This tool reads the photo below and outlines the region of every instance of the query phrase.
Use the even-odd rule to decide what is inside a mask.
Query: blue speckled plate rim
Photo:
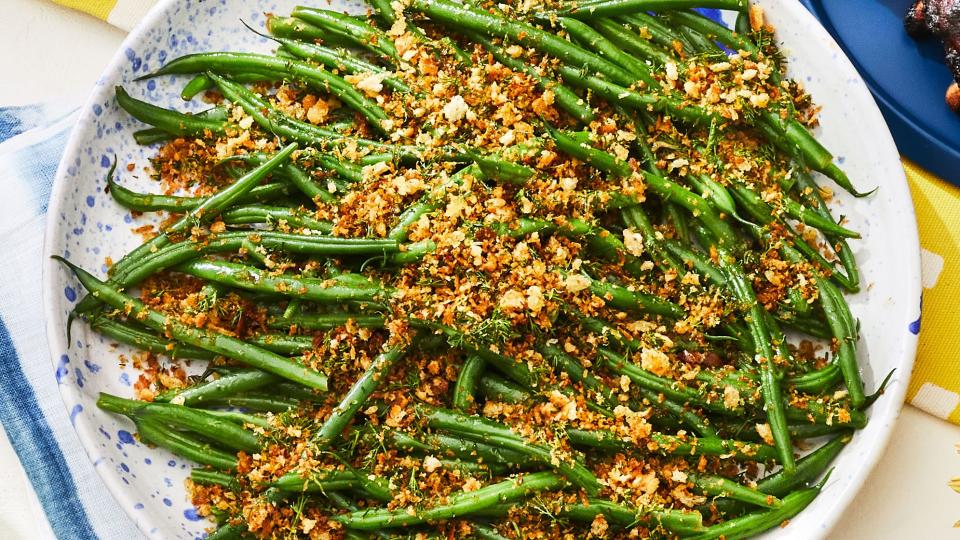
[[[100,88],[100,81],[123,69],[126,58],[125,51],[133,48],[142,40],[149,29],[161,23],[164,15],[179,0],[158,0],[137,25],[125,38],[102,73],[83,106],[65,147],[63,156],[57,168],[48,208],[43,250],[44,255],[41,299],[43,303],[45,328],[50,349],[50,358],[55,370],[58,364],[58,352],[69,349],[64,328],[51,324],[54,319],[51,308],[54,304],[49,295],[56,294],[53,282],[59,264],[48,257],[55,252],[52,245],[61,226],[59,218],[62,212],[61,208],[67,200],[67,171],[70,166],[70,158],[74,156],[83,142],[79,126],[94,122],[94,106],[108,90]],[[159,525],[150,512],[135,515],[130,512],[136,502],[131,493],[123,487],[117,475],[110,474],[104,469],[96,468],[96,472],[114,498],[145,535],[150,536],[152,531],[158,529]],[[86,430],[74,429],[88,457],[93,461],[98,444]],[[81,401],[78,391],[73,384],[57,384],[64,404],[69,411],[70,404]]]
[[[922,122],[902,109],[897,102],[881,89],[874,78],[866,71],[862,71],[856,57],[848,56],[876,100],[881,110],[884,114],[902,153],[907,157],[941,178],[960,187],[960,141],[951,144],[936,137],[930,133],[922,126]],[[799,0],[816,17],[832,38],[837,39],[837,33],[834,23],[822,13],[822,0]],[[848,49],[843,48],[846,55]]]
[[[887,399],[876,408],[888,410],[886,419],[891,423],[875,439],[875,444],[862,457],[862,465],[856,474],[862,475],[860,483],[839,494],[837,505],[842,509],[822,517],[821,529],[817,531],[804,531],[802,538],[824,537],[835,524],[880,458],[893,432],[893,426],[902,407],[907,388],[906,382],[895,381],[887,393]],[[80,131],[75,127],[69,139],[54,182],[47,220],[44,253],[52,253],[53,242],[63,225],[58,218],[66,201],[68,158],[76,154],[81,143]],[[59,290],[52,286],[59,267],[49,258],[43,264],[43,299],[46,330],[54,369],[57,364],[57,352],[67,350],[64,329],[49,323],[54,320],[52,309],[55,304],[53,296]],[[122,69],[125,58],[124,51],[136,46],[148,29],[154,27],[177,0],[160,0],[123,42],[102,75],[101,80]],[[130,512],[134,501],[130,494],[121,484],[117,476],[99,469],[98,473],[113,496],[130,515],[145,534],[159,526],[150,511],[134,515]],[[910,298],[920,298],[919,242],[917,236],[915,215],[912,204],[906,208],[911,217],[906,235],[913,239],[911,253],[900,253],[900,260],[910,267],[910,273],[916,277],[904,285]],[[837,61],[846,62],[853,73],[858,73],[854,65],[819,21],[800,4],[792,0],[767,0],[777,2],[800,19],[807,19],[820,34],[811,37],[824,40],[841,51]],[[908,376],[915,355],[917,343],[915,334],[899,342],[904,346],[897,354],[902,359],[899,365]],[[77,127],[93,121],[93,105],[104,97],[106,91],[97,88],[92,92],[77,121]],[[72,385],[60,385],[61,396],[66,406],[79,400],[78,390]],[[75,430],[89,457],[98,444],[84,430]],[[902,170],[898,176],[902,181],[884,189],[896,189],[907,202],[911,198]],[[876,134],[894,148],[892,137],[888,131]],[[863,79],[859,77],[867,99],[873,99]]]

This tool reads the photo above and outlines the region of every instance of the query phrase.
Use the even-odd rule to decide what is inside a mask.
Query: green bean
[[[784,378],[784,385],[793,388],[798,391],[808,393],[823,393],[829,391],[835,387],[842,378],[841,370],[836,363],[832,363],[819,370],[812,371],[802,375]]]
[[[560,17],[559,21],[567,32],[587,49],[616,64],[630,72],[649,87],[657,87],[657,82],[652,74],[650,66],[622,50],[623,42],[616,44],[605,36],[588,25],[574,18]]]
[[[292,12],[293,17],[324,29],[340,38],[349,40],[377,54],[381,54],[393,59],[399,59],[398,53],[391,38],[384,32],[365,22],[357,20],[343,14],[332,11],[308,7],[298,6]]]
[[[621,376],[626,376],[635,384],[656,393],[661,394],[678,403],[690,403],[714,412],[727,415],[740,415],[743,411],[741,407],[728,408],[725,403],[704,400],[696,390],[678,385],[671,379],[657,376],[635,365],[626,358],[601,347],[599,359],[607,369]]]
[[[785,497],[798,487],[814,480],[823,473],[844,447],[852,439],[848,433],[836,437],[804,457],[798,460],[796,473],[790,476],[781,470],[762,479],[757,482],[757,490],[766,493],[780,497]]]
[[[757,506],[768,508],[776,508],[782,505],[782,501],[773,495],[764,493],[757,490],[748,488],[738,483],[724,477],[694,473],[687,473],[687,480],[707,495],[718,497],[726,497]]]
[[[522,186],[537,172],[529,167],[508,161],[501,158],[489,156],[484,156],[472,150],[464,152],[479,168],[484,177],[499,182],[504,182]]]
[[[509,540],[498,533],[495,527],[481,522],[471,522],[470,525],[472,534],[477,538],[481,540]]]
[[[222,470],[231,470],[236,468],[237,460],[235,456],[220,449],[199,441],[184,434],[168,428],[158,421],[151,419],[136,419],[135,423],[137,430],[142,441],[162,447],[177,455],[191,460],[202,465],[207,465]]]
[[[625,287],[602,281],[596,280],[580,274],[590,282],[590,291],[596,296],[603,299],[610,306],[620,310],[662,316],[675,319],[683,318],[685,314],[684,310],[678,305],[655,296],[629,290]]]
[[[657,240],[657,235],[647,215],[639,205],[632,205],[621,208],[621,216],[626,226],[640,232],[645,249],[654,261],[663,269],[682,270],[682,265],[680,260],[664,248],[664,243]]]
[[[867,196],[873,192],[860,192],[852,184],[847,176],[833,161],[833,155],[798,121],[794,118],[790,117],[783,119],[778,112],[764,112],[760,119],[760,124],[768,127],[774,134],[770,141],[789,153],[801,159],[815,170],[825,175],[845,190],[858,198]]]
[[[166,339],[135,327],[131,324],[113,320],[103,316],[97,316],[90,319],[89,323],[92,329],[101,334],[116,341],[156,354],[161,354],[176,358],[191,358],[205,360],[213,360],[217,355],[208,351]]]
[[[165,332],[174,339],[242,362],[287,379],[324,391],[327,387],[326,376],[294,361],[249,344],[239,339],[207,330],[187,326],[172,319],[166,315],[148,308],[139,300],[122,293],[60,257],[54,257],[69,267],[93,297],[117,309],[124,310],[129,317],[133,317],[146,326],[160,332]]]
[[[165,403],[153,403],[130,400],[107,394],[101,392],[96,405],[101,409],[125,415],[135,420],[155,421],[197,433],[215,440],[225,446],[235,450],[256,451],[260,450],[260,440],[254,433],[207,412],[182,406]]]
[[[289,493],[324,493],[332,491],[353,489],[358,486],[357,474],[347,471],[330,470],[326,471],[311,472],[304,474],[299,471],[292,471],[270,483],[270,486]]]
[[[330,70],[341,71],[352,74],[384,74],[383,83],[388,87],[398,92],[407,93],[411,92],[410,88],[400,80],[395,77],[389,76],[390,71],[359,58],[342,49],[335,49],[321,45],[300,40],[263,34],[247,25],[250,30],[261,36],[275,41],[280,44],[283,50],[288,52],[299,59],[315,61]]]
[[[384,316],[375,315],[351,314],[300,314],[295,317],[287,319],[281,318],[275,318],[268,320],[268,326],[275,328],[283,328],[293,325],[308,330],[327,330],[341,327],[349,323],[362,328],[383,328],[385,324]]]
[[[262,165],[250,171],[226,188],[207,198],[166,229],[164,233],[143,244],[126,255],[121,260],[116,262],[111,269],[114,274],[122,272],[129,266],[139,264],[145,255],[165,246],[171,241],[168,235],[182,233],[199,223],[208,221],[227,208],[235,204],[238,199],[245,196],[269,174],[274,169],[286,161],[297,147],[297,143],[291,143]],[[79,303],[75,311],[83,312]]]
[[[405,507],[393,510],[385,509],[363,510],[344,515],[335,516],[331,518],[342,523],[347,529],[374,530],[384,527],[394,527],[412,525],[432,521],[456,518],[501,503],[515,501],[537,492],[555,490],[563,487],[565,483],[563,477],[549,472],[537,472],[510,479],[472,491],[458,493],[448,496],[446,503],[429,508],[423,508],[411,514]]]
[[[176,212],[189,211],[203,203],[208,197],[188,197],[161,195],[138,193],[123,187],[116,183],[112,178],[108,178],[108,191],[116,202],[126,208],[140,212],[157,211],[162,210]],[[254,187],[243,197],[237,198],[237,203],[254,203],[268,201],[291,194],[289,186],[284,183],[272,183]]]
[[[527,388],[537,386],[536,374],[532,372],[527,364],[519,361],[472,342],[470,338],[462,332],[452,327],[438,323],[417,319],[410,319],[410,324],[415,328],[432,332],[446,337],[449,343],[455,344],[458,348],[470,354],[480,356],[488,365],[497,369],[514,381]]]
[[[566,65],[558,67],[558,71],[564,80],[575,86],[590,90],[604,98],[612,105],[620,105],[636,111],[646,111],[650,109],[664,113],[693,125],[708,125],[712,122],[722,123],[723,119],[707,109],[694,105],[685,104],[681,99],[672,95],[665,95],[635,92],[627,87],[595,76],[586,75],[576,68]]]
[[[252,204],[234,208],[221,213],[221,218],[225,224],[229,225],[275,223],[292,227],[309,229],[328,234],[334,229],[330,223],[315,219],[312,213],[290,208]]]
[[[202,137],[212,135],[222,134],[226,127],[226,122],[221,119],[209,119],[199,115],[191,115],[165,109],[133,98],[126,92],[122,86],[115,86],[115,92],[118,105],[136,119],[176,136],[191,136]]]
[[[860,375],[856,354],[857,328],[848,306],[840,291],[827,279],[818,277],[817,282],[820,293],[820,300],[838,349],[837,361],[852,404],[856,408],[861,408],[864,404],[866,399],[863,380]]]
[[[232,410],[205,410],[209,414],[230,421],[245,427],[248,425],[258,427],[265,429],[270,429],[273,425],[266,419],[256,415]]]
[[[514,467],[526,468],[536,466],[537,462],[522,453],[492,445],[439,433],[424,436],[420,440],[406,433],[395,430],[384,430],[383,434],[384,442],[403,450],[427,453],[434,453],[442,457],[453,457],[457,459],[493,465],[506,465]]]
[[[756,53],[759,49],[749,38],[736,32],[730,30],[726,27],[698,13],[690,11],[672,11],[666,15],[668,20],[695,30],[709,39],[714,39],[735,50]]]
[[[371,361],[370,365],[346,393],[314,436],[314,440],[320,448],[326,448],[336,440],[356,414],[386,377],[392,368],[405,353],[404,347],[395,346],[387,351],[380,353]]]
[[[232,396],[207,400],[205,404],[208,407],[224,407],[237,408],[249,411],[280,413],[295,409],[298,404],[298,400],[289,398],[276,396],[271,394],[256,394],[251,392],[240,396]]]
[[[441,201],[445,196],[447,189],[460,183],[465,176],[476,176],[480,174],[479,165],[471,164],[450,176],[447,181],[434,188],[417,202],[403,211],[399,217],[397,222],[388,233],[388,238],[402,241],[407,238],[409,227],[423,216],[439,208]]]
[[[317,185],[309,175],[298,167],[291,165],[285,167],[290,183],[292,184],[312,201],[330,203],[334,202],[336,199],[328,188]]]
[[[854,255],[847,242],[844,238],[834,237],[827,235],[828,239],[843,267],[845,274],[842,281],[837,279],[839,273],[835,269],[831,277],[850,292],[857,292],[859,288],[859,270]],[[832,220],[832,215],[821,194],[820,189],[809,174],[799,171],[796,175],[801,196],[806,200],[806,204],[811,207],[823,217]]]
[[[478,388],[481,394],[489,401],[496,401],[513,404],[521,403],[529,400],[531,396],[525,389],[512,382],[492,374],[487,373],[481,376],[478,382]]]
[[[645,12],[637,12],[620,16],[614,20],[624,23],[637,33],[643,34],[645,29],[650,36],[650,40],[660,45],[668,50],[675,51],[678,45],[685,45],[683,36],[677,34],[675,30],[669,27],[659,19]]]
[[[664,455],[681,456],[716,456],[743,461],[768,461],[777,459],[776,449],[770,446],[739,441],[715,438],[682,437],[653,432],[647,441],[638,447],[647,451]],[[573,446],[611,451],[637,451],[638,445],[630,441],[623,440],[608,432],[573,429],[567,429],[566,433]]]
[[[281,354],[294,355],[301,354],[314,348],[314,338],[311,336],[292,336],[285,334],[262,334],[248,339],[249,342],[262,348]]]
[[[415,0],[409,4],[411,9],[418,11],[439,22],[492,36],[508,38],[546,54],[557,57],[565,63],[605,75],[615,82],[626,85],[632,84],[636,79],[631,73],[594,53],[590,52],[540,28],[524,22],[506,18],[462,4],[458,4],[447,0]]]
[[[825,234],[829,234],[844,238],[860,238],[860,234],[844,227],[810,209],[804,207],[792,199],[786,198],[783,202],[783,212],[788,216],[804,224],[817,229]],[[760,195],[750,189],[740,186],[735,186],[733,192],[737,198],[755,218],[765,224],[776,219],[776,213],[772,206],[763,201]]]
[[[782,470],[767,476],[757,482],[757,491],[780,497],[785,497],[799,488],[813,481],[825,472],[830,464],[850,440],[850,435],[846,433],[835,437],[828,442],[797,461],[797,469],[794,475],[786,475]],[[744,505],[729,499],[717,499],[715,503],[718,511],[728,514],[746,509]]]
[[[747,315],[747,322],[755,348],[755,357],[760,363],[760,379],[765,411],[779,455],[781,464],[790,475],[795,468],[792,445],[787,427],[786,415],[779,378],[774,361],[775,354],[771,344],[770,330],[767,324],[767,316],[764,308],[757,300],[754,292],[741,267],[735,261],[732,256],[721,249],[719,260],[721,269],[726,273],[729,287]]]
[[[746,3],[742,0],[587,0],[578,2],[571,2],[568,7],[563,7],[555,11],[557,15],[588,19],[650,11],[662,11],[697,7],[698,8],[712,8],[741,11],[745,9]]]
[[[600,18],[592,21],[593,26],[610,41],[615,43],[627,52],[641,59],[648,59],[658,64],[665,64],[672,61],[671,54],[651,44],[646,40],[634,34],[613,20]],[[650,73],[650,67],[644,64],[646,72]]]
[[[272,15],[267,18],[267,29],[273,36],[290,39],[294,39],[309,42],[318,42],[344,46],[353,44],[345,39],[341,35],[331,33],[327,29],[321,28],[300,19],[289,17],[280,17]]]
[[[366,118],[374,129],[386,133],[381,122],[387,118],[385,113],[376,103],[365,96],[341,77],[333,74],[322,68],[295,60],[285,60],[272,56],[249,53],[215,52],[213,53],[197,53],[177,58],[147,76],[152,77],[171,74],[186,74],[207,73],[208,77],[216,81],[208,72],[212,70],[225,74],[254,72],[290,78],[304,83],[316,89],[329,92]]]
[[[630,529],[640,525],[645,525],[653,529],[658,525],[672,532],[683,536],[687,536],[704,530],[701,513],[696,512],[651,508],[634,508],[603,499],[591,498],[585,503],[580,503],[565,505],[558,514],[562,517],[584,522],[592,522],[599,515],[603,515],[608,521],[626,529]]]
[[[329,280],[323,280],[312,278],[301,278],[285,275],[274,275],[269,272],[241,264],[215,260],[194,260],[179,265],[173,269],[206,280],[249,291],[273,293],[325,303],[336,303],[346,301],[372,302],[382,299],[388,292],[368,280],[367,285],[360,287],[340,283],[344,278],[337,276]]]
[[[270,385],[280,380],[277,376],[258,370],[242,370],[223,375],[218,378],[203,382],[197,385],[161,393],[155,397],[155,402],[169,402],[186,406],[202,406],[206,400],[222,398],[242,393],[246,391]]]
[[[142,258],[137,266],[113,274],[110,282],[126,287],[138,283],[150,275],[204,255],[240,250],[245,239],[259,246],[294,253],[313,255],[367,255],[393,251],[396,247],[396,242],[390,240],[368,239],[355,239],[314,235],[305,235],[282,233],[271,231],[258,231],[254,232],[232,232],[222,233],[210,240],[186,241],[168,245]]]
[[[796,515],[810,504],[819,493],[823,483],[811,488],[798,490],[784,497],[781,506],[776,509],[752,513],[711,526],[703,533],[692,538],[698,540],[716,539],[733,540],[751,537],[762,532],[780,525]]]
[[[475,355],[471,355],[464,361],[457,379],[453,393],[452,404],[453,408],[461,411],[466,410],[475,402],[476,391],[478,380],[483,372],[486,364],[484,360],[480,357]]]
[[[555,368],[566,373],[575,382],[579,382],[586,388],[599,394],[599,404],[614,403],[618,402],[612,391],[598,379],[586,371],[576,359],[554,346],[544,346],[540,350],[543,355]],[[649,401],[651,405],[665,410],[674,417],[690,426],[699,435],[705,437],[716,437],[716,432],[711,428],[694,412],[686,409],[680,404],[663,397],[660,393],[641,388],[641,395]],[[594,320],[602,326],[602,322]]]
[[[559,150],[572,156],[595,168],[618,177],[628,177],[634,172],[629,164],[604,151],[594,148],[588,144],[580,142],[566,134],[549,126],[545,126],[548,132],[555,142]]]
[[[150,145],[159,142],[164,142],[176,136],[176,135],[157,127],[138,130],[133,133],[133,137],[136,142],[141,145]],[[218,106],[199,112],[192,116],[192,118],[205,120],[226,122],[227,116],[225,108]]]
[[[207,485],[218,485],[236,491],[239,487],[235,478],[231,475],[225,473],[195,468],[191,470],[190,476],[190,480],[196,484]]]
[[[546,466],[552,468],[589,494],[594,494],[600,489],[598,480],[590,470],[575,460],[559,460],[548,447],[531,443],[518,435],[505,425],[490,421],[480,417],[468,416],[454,411],[418,405],[418,411],[430,427],[449,431],[462,437],[502,447],[522,453]]]

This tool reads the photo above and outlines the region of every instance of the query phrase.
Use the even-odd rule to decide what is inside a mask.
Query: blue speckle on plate
[[[59,385],[63,379],[69,372],[67,366],[69,363],[69,357],[65,354],[60,356],[55,373],[55,377]]]
[[[93,111],[96,116],[100,116],[101,115],[103,110],[101,105],[97,104],[94,104],[92,108]],[[73,174],[75,173],[70,173]]]
[[[131,433],[125,430],[119,430],[117,433],[118,440],[123,444],[135,444],[135,439]]]
[[[95,204],[95,197],[91,195],[88,195],[85,200],[87,206],[91,208],[93,208]]]
[[[100,163],[102,168],[108,168],[111,166],[111,162],[110,158],[106,155],[102,155]]]
[[[169,507],[170,506],[172,506],[172,501],[168,498],[163,498],[162,500],[163,504]]]
[[[83,405],[77,404],[72,407],[69,417],[70,419],[71,425],[75,424],[76,417],[83,411]]]
[[[187,508],[183,513],[185,518],[191,521],[199,521],[205,519],[198,514],[195,508]]]
[[[72,287],[68,286],[64,288],[64,294],[67,300],[71,302],[75,301],[77,297],[76,291]]]

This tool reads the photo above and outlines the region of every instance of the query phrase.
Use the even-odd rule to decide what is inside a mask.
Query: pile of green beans
[[[546,531],[583,536],[602,523],[611,535],[742,539],[780,525],[807,507],[827,482],[830,463],[868,419],[867,410],[884,388],[869,396],[858,365],[859,326],[843,294],[859,290],[860,276],[850,243],[861,235],[831,215],[815,172],[857,197],[863,196],[803,123],[790,96],[749,110],[736,119],[665,84],[665,72],[687,64],[720,62],[727,49],[775,63],[769,79],[778,85],[785,78],[766,30],[747,28],[748,0],[598,0],[550,2],[534,11],[483,2],[373,0],[370,19],[313,7],[298,6],[288,17],[270,16],[262,36],[276,42],[277,53],[205,52],[173,59],[145,78],[191,74],[181,96],[188,102],[204,91],[226,102],[194,115],[154,106],[116,87],[118,106],[148,126],[133,135],[140,144],[153,145],[180,139],[210,144],[241,134],[240,109],[272,150],[238,153],[214,165],[230,179],[225,187],[205,196],[141,193],[124,186],[113,165],[105,183],[116,204],[132,212],[168,212],[174,215],[157,235],[115,262],[103,280],[59,257],[88,292],[71,313],[107,339],[156,355],[207,363],[205,373],[140,401],[102,394],[97,406],[132,420],[142,441],[197,462],[193,485],[264,500],[293,516],[287,535],[304,538],[319,514],[344,538],[391,538],[470,531],[477,538],[522,538],[525,519]],[[486,229],[498,242],[565,240],[582,246],[583,261],[551,268],[562,282],[575,283],[612,318],[599,318],[573,302],[561,303],[549,328],[511,327],[540,362],[515,357],[507,339],[396,311],[404,291],[396,279],[406,269],[441,256],[439,242],[412,234],[414,225],[443,214],[452,194],[468,189],[515,194],[518,200],[546,178],[536,161],[546,155],[562,155],[602,187],[582,194],[591,216],[523,216],[512,223],[462,223],[462,230]],[[511,70],[554,105],[556,116],[531,119],[534,139],[492,152],[465,138],[437,149],[394,131],[395,116],[428,96],[404,52],[411,41],[452,69],[467,71],[494,61]],[[657,130],[666,123],[690,140],[690,155],[709,155],[718,138],[753,137],[752,159],[771,151],[770,162],[785,167],[776,196],[734,176],[666,167]],[[429,171],[441,180],[398,214],[386,232],[345,236],[335,209],[368,185],[377,168]],[[683,486],[699,504],[636,504],[611,492],[605,465],[624,456],[673,467],[660,481]],[[172,276],[201,286],[191,297],[212,311],[232,303],[256,312],[253,329],[203,326],[153,301],[155,281]],[[397,477],[375,473],[377,455],[414,458],[461,478],[484,479],[478,486],[411,504]],[[398,388],[419,370],[415,361],[432,355],[452,361],[448,394],[431,398],[401,389],[409,422],[398,426],[388,417]],[[310,464],[265,481],[244,475],[248,456],[270,453],[291,430],[304,435]],[[565,398],[604,422],[588,428],[568,421],[532,429],[487,413],[485,406],[537,410]],[[259,83],[282,84],[338,101],[346,112],[317,125],[291,113]],[[725,306],[717,321],[699,327],[700,339],[669,330],[692,316],[686,298],[669,291],[669,283],[694,283]],[[812,295],[793,284],[773,305],[757,294],[761,256],[806,269]],[[323,358],[345,335],[383,336],[364,363],[339,372]],[[723,365],[702,364],[679,379],[642,362],[654,343],[669,358],[725,358]],[[214,539],[258,537],[239,514],[217,512]],[[826,340],[831,359],[804,359],[787,339],[783,326],[805,339]],[[614,152],[597,130],[608,119],[635,136],[625,153]],[[639,438],[616,430],[624,411],[642,416],[652,429]],[[716,8],[740,13],[736,32],[708,19],[694,8]],[[354,77],[372,77],[383,83],[380,96],[359,88]],[[825,241],[823,247],[807,243],[810,230]],[[634,332],[625,320],[658,329]]]

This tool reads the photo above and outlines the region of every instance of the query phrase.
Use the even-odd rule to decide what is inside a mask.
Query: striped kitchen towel
[[[103,20],[116,27],[129,31],[139,22],[151,7],[155,4],[156,0],[52,0],[56,3],[84,12]]]
[[[0,265],[3,276],[0,282],[0,419],[51,527],[38,527],[32,521],[43,516],[18,516],[31,526],[30,535],[46,529],[61,539],[135,539],[143,536],[113,499],[100,479],[93,463],[89,460],[71,426],[71,419],[60,396],[54,369],[48,352],[40,297],[43,238],[47,205],[55,172],[68,136],[77,116],[74,107],[34,106],[0,108],[0,185],[4,188],[0,203],[0,252],[5,253]]]

